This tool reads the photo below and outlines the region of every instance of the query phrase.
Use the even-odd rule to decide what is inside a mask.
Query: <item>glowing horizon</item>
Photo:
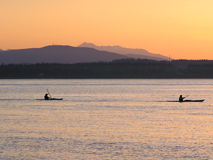
[[[81,0],[45,0],[41,1],[11,0],[0,2],[0,15],[1,13],[0,21],[2,25],[0,25],[1,34],[0,35],[0,49],[6,50],[11,49],[37,48],[53,44],[62,45],[78,46],[84,42],[92,43],[98,46],[112,46],[117,45],[128,48],[141,48],[153,53],[159,54],[176,59],[213,59],[213,36],[213,20],[213,9],[212,11],[213,1],[207,0],[160,0],[151,0],[153,1],[139,0],[132,1],[126,0],[116,0],[112,1],[108,0],[87,0],[89,1]]]

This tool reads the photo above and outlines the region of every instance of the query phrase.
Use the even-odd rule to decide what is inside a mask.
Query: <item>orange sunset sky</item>
[[[84,42],[94,43],[96,45],[117,45],[129,48],[141,48],[153,53],[158,53],[176,59],[213,59],[213,0],[0,0],[0,49],[6,50],[10,49],[37,48],[53,44],[64,45],[77,46]]]

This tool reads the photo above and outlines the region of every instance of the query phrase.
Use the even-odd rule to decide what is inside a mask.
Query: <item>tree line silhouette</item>
[[[197,61],[187,60],[161,61],[157,61],[144,59],[124,59],[120,60],[115,60],[111,62],[99,62],[89,63],[67,64],[61,64],[55,63],[47,64],[49,63],[26,64],[0,64],[0,78],[3,79],[58,79],[78,79],[106,78],[213,78],[213,61],[207,60],[201,60]]]

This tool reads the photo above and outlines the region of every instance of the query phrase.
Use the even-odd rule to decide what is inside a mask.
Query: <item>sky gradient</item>
[[[84,42],[94,43],[96,45],[117,45],[129,48],[138,48],[145,49],[152,53],[158,53],[176,59],[213,59],[213,0],[0,0],[0,49],[4,50],[9,49],[36,48],[54,44],[59,45],[64,45],[77,46]]]

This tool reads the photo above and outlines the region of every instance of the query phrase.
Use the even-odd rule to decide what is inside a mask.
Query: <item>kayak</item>
[[[43,99],[46,100],[63,100],[63,98],[50,98],[48,99]]]
[[[52,98],[50,94],[48,89],[46,89],[47,91],[47,95],[46,93],[43,100],[63,100],[63,98]],[[41,99],[40,98],[40,100],[41,100]]]
[[[63,100],[63,98],[50,98],[48,99],[36,99],[39,100]]]
[[[203,102],[205,100],[203,99],[201,100],[185,100],[182,102]],[[169,102],[181,102],[179,101],[166,101]]]
[[[201,100],[185,100],[182,102],[203,102],[205,100],[203,99]]]

